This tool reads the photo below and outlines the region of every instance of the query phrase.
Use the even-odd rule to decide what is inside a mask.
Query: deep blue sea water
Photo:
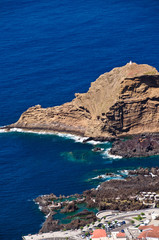
[[[131,60],[138,63],[145,63],[155,66],[159,71],[159,2],[155,0],[132,1],[120,0],[97,1],[93,0],[82,1],[20,0],[0,0],[0,126],[6,125],[15,122],[23,111],[36,104],[40,104],[44,107],[59,105],[73,99],[75,92],[86,92],[91,84],[99,75],[116,67],[124,65]],[[48,193],[65,194],[81,193],[85,189],[96,187],[99,183],[90,179],[100,174],[110,171],[116,171],[120,169],[135,168],[139,166],[159,166],[159,158],[156,157],[126,160],[127,159],[113,159],[91,151],[93,145],[78,143],[71,139],[50,135],[41,135],[21,133],[0,133],[0,240],[19,240],[24,235],[37,232],[44,221],[44,217],[32,200],[39,195]],[[103,148],[111,147],[108,142]]]

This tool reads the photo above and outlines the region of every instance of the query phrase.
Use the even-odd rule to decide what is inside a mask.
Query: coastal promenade
[[[142,218],[152,224],[154,224],[153,219],[157,216],[159,216],[159,209],[155,208],[150,208],[152,209],[146,209],[131,211],[126,212],[110,211],[112,210],[106,211],[101,211],[96,214],[97,218],[101,220],[100,223],[104,224],[106,220],[108,222],[117,221],[126,221],[126,226],[125,224],[124,229],[128,229],[132,224],[131,222],[132,218],[134,220],[134,224],[138,225],[139,221],[134,219],[134,217],[135,217],[143,213],[144,213],[144,218]],[[65,239],[76,240],[80,240],[82,235],[82,231],[79,229],[77,230],[73,230],[61,231],[45,233],[41,233],[33,235],[30,234],[26,236],[23,236],[23,240],[43,240],[41,239],[50,240],[61,240]],[[90,227],[93,228],[98,226],[99,222],[100,221],[96,221],[93,226],[91,223],[90,226],[86,226],[82,229],[86,232],[87,230],[88,232]],[[121,226],[117,229],[119,230],[123,229],[123,227],[124,226]]]
[[[46,240],[61,240],[69,238],[69,240],[76,240],[81,239],[81,230],[70,230],[66,231],[61,231],[45,233],[39,234],[41,233],[32,235],[30,234],[26,236],[23,236],[23,240],[43,240],[41,239]]]

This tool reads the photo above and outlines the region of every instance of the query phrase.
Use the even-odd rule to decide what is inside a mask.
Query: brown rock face
[[[122,67],[115,68],[111,71],[100,76],[96,81],[92,83],[87,93],[79,94],[75,94],[76,98],[70,102],[56,107],[43,108],[39,105],[30,108],[22,114],[19,120],[14,124],[7,127],[11,128],[13,127],[37,130],[45,130],[72,133],[84,136],[93,137],[97,137],[101,136],[108,137],[113,135],[118,136],[132,134],[136,134],[148,132],[159,132],[159,72],[154,68],[146,64],[139,65],[135,63],[129,63]]]
[[[61,211],[61,213],[75,212],[78,208],[74,201],[70,203],[64,207]]]

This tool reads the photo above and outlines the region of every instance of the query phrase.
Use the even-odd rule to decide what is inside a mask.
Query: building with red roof
[[[107,235],[105,230],[103,229],[97,229],[95,230],[94,231],[92,237],[92,239],[99,240],[106,240]]]
[[[125,232],[114,232],[110,233],[112,234],[112,239],[115,240],[126,240],[127,239],[126,236]]]
[[[159,240],[159,226],[149,225],[147,226],[140,226],[139,229],[140,230],[142,231],[137,238],[139,240]]]
[[[142,231],[150,228],[152,229],[154,226],[155,225],[145,225],[143,226],[139,226],[139,228],[138,229]]]
[[[125,232],[120,232],[116,234],[116,237],[119,238],[124,238],[125,240],[126,236]]]

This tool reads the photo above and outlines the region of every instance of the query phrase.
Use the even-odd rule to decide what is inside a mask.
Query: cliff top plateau
[[[106,137],[121,136],[153,132],[159,132],[159,72],[154,67],[144,64],[138,64],[130,62],[124,66],[115,68],[109,72],[102,74],[94,83],[93,81],[87,93],[76,93],[73,100],[60,106],[43,108],[39,105],[30,108],[22,114],[17,122],[6,127],[9,131],[12,128],[21,128],[27,130],[32,130],[41,131],[41,130],[62,132],[75,134],[88,137]]]

